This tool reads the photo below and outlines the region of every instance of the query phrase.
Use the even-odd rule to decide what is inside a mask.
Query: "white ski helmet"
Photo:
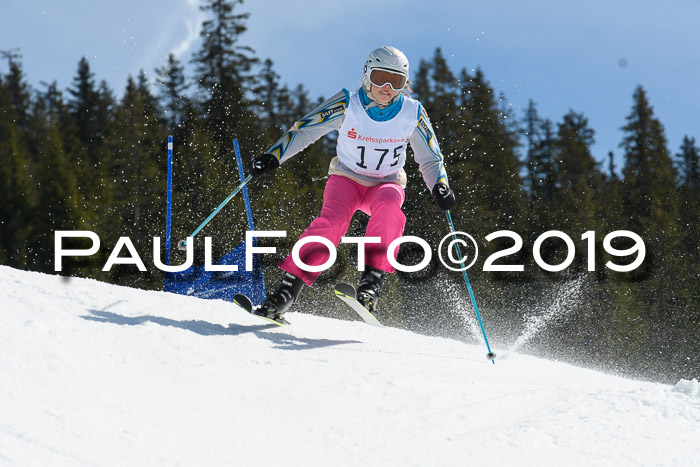
[[[377,69],[400,75],[404,78],[389,83],[394,90],[402,90],[409,78],[409,63],[407,58],[403,52],[391,46],[383,46],[372,51],[365,62],[363,83],[366,91],[369,91],[371,83],[380,86],[386,84],[386,82],[378,83],[372,80],[372,71]]]

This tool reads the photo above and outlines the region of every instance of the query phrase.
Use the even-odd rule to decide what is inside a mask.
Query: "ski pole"
[[[195,237],[218,213],[237,193],[243,189],[248,182],[252,179],[252,175],[248,175],[228,196],[197,228],[193,233],[187,237]],[[185,250],[186,244],[186,240],[183,239],[178,242],[178,249]]]
[[[492,363],[495,364],[495,360],[496,354],[491,351],[484,327],[472,288],[465,268],[462,272],[470,297],[477,318],[488,350],[487,358],[491,359]],[[452,235],[455,240],[456,251],[458,255],[459,263],[463,264],[463,258],[460,251],[454,226],[451,216],[450,211],[445,210],[450,226]]]
[[[167,178],[167,193],[166,216],[166,265],[170,266],[171,248],[171,227],[172,195],[173,147],[173,136],[168,136],[168,143],[167,147],[168,151]]]

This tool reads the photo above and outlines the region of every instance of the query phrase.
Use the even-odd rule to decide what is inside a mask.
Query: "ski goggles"
[[[370,83],[378,87],[382,87],[387,84],[395,91],[400,91],[405,87],[407,79],[405,75],[385,70],[376,68],[370,70],[369,77]]]

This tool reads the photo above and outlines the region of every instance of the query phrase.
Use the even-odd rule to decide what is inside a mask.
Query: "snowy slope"
[[[427,466],[450,465],[667,465],[700,465],[700,392],[697,381],[681,381],[674,386],[635,381],[513,353],[499,356],[495,365],[486,360],[484,347],[392,329],[376,329],[362,323],[321,318],[301,313],[290,313],[291,327],[272,327],[228,303],[119,287],[84,279],[65,281],[57,277],[0,267],[0,465],[32,466],[131,465],[366,465]]]

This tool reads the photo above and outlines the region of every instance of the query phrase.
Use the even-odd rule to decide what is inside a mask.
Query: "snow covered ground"
[[[497,349],[496,365],[485,359],[485,348],[452,340],[423,336],[401,330],[372,328],[360,322],[332,320],[301,313],[289,313],[290,327],[271,326],[228,303],[119,287],[90,280],[70,279],[0,267],[0,465],[24,466],[145,465],[184,466],[229,465],[513,466],[614,465],[700,465],[700,389],[697,381],[681,380],[674,386],[631,380]]]

